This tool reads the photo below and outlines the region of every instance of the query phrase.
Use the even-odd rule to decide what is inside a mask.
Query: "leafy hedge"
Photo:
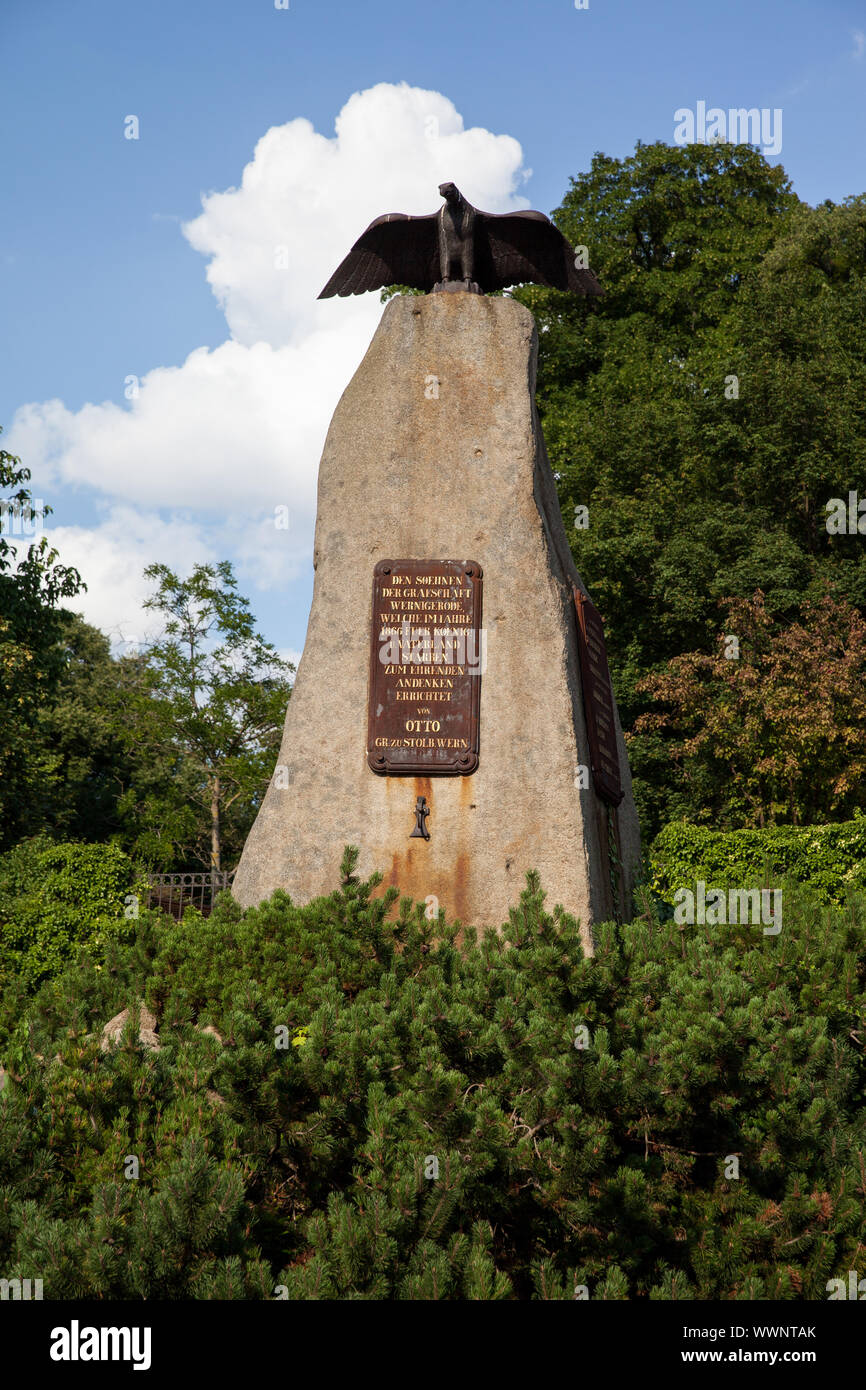
[[[190,911],[181,925],[143,913],[131,946],[108,942],[102,971],[81,960],[41,989],[20,1017],[10,995],[0,1008],[0,1037],[26,1030],[30,1044],[0,1095],[0,1266],[7,1277],[43,1277],[46,1297],[382,1299],[571,1299],[585,1287],[591,1298],[825,1298],[826,1280],[858,1267],[866,1232],[866,899],[852,899],[844,912],[789,900],[782,934],[771,938],[748,926],[684,928],[652,916],[599,929],[595,959],[583,959],[576,922],[560,911],[548,915],[534,875],[502,931],[457,941],[455,928],[426,920],[423,908],[356,881],[348,858],[340,891],[300,908],[282,894],[245,914],[225,895],[207,921]],[[141,998],[155,1012],[159,1051],[141,1045],[133,1018],[117,1048],[100,1050],[104,1021]]]
[[[653,891],[664,901],[671,904],[677,888],[693,888],[697,879],[718,888],[778,885],[780,879],[809,886],[822,903],[841,905],[850,891],[866,891],[866,815],[849,822],[803,827],[785,826],[720,832],[683,822],[672,822],[658,835],[651,848],[649,877]]]
[[[79,948],[88,945],[97,951],[108,937],[129,934],[128,917],[138,910],[131,888],[134,877],[133,864],[121,850],[112,844],[56,843],[41,837],[23,842],[0,857],[0,984],[14,978],[26,989],[59,972]]]

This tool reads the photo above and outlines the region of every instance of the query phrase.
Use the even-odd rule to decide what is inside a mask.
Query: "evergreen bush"
[[[779,937],[748,927],[679,927],[648,912],[628,925],[600,927],[595,959],[583,958],[577,924],[560,909],[547,913],[535,874],[499,935],[426,920],[425,908],[356,880],[348,856],[341,890],[300,908],[282,894],[245,913],[225,894],[208,920],[190,909],[182,923],[143,913],[133,943],[107,942],[100,971],[84,955],[25,1003],[7,993],[0,1011],[0,1038],[27,1039],[11,1072],[0,1095],[0,1266],[7,1277],[43,1277],[46,1297],[481,1299],[590,1298],[823,1298],[827,1280],[858,1265],[866,1235],[866,901],[852,897],[845,911],[789,901]],[[139,999],[157,1016],[159,1049],[143,1047],[134,1025]],[[127,1005],[134,1013],[117,1046],[101,1050],[103,1023]]]

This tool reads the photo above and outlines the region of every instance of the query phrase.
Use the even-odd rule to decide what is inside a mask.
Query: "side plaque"
[[[403,559],[379,561],[374,570],[370,657],[367,759],[372,770],[381,774],[456,775],[473,773],[478,766],[480,690],[486,655],[481,627],[482,599],[482,568],[473,561]]]
[[[601,617],[591,600],[575,587],[573,591],[577,617],[579,660],[592,768],[593,782],[600,797],[613,806],[619,805],[624,795],[621,783],[612,690]]]

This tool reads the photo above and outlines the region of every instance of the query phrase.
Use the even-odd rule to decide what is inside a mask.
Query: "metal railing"
[[[149,906],[160,909],[179,920],[187,906],[194,906],[205,916],[210,915],[216,894],[228,888],[232,874],[226,871],[211,870],[202,872],[149,873],[147,877],[149,888]]]

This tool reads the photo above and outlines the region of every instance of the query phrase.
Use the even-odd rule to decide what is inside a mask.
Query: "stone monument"
[[[360,875],[381,871],[385,882],[474,926],[500,925],[518,898],[528,869],[538,869],[549,907],[559,903],[579,918],[588,950],[593,923],[628,911],[640,842],[626,752],[608,676],[602,624],[572,561],[534,400],[538,334],[530,311],[511,298],[489,298],[472,283],[471,291],[391,298],[365,357],[338,403],[319,469],[314,592],[307,636],[288,709],[279,760],[236,872],[233,893],[242,906],[254,905],[281,887],[300,903],[336,888],[344,846],[358,845]]]

